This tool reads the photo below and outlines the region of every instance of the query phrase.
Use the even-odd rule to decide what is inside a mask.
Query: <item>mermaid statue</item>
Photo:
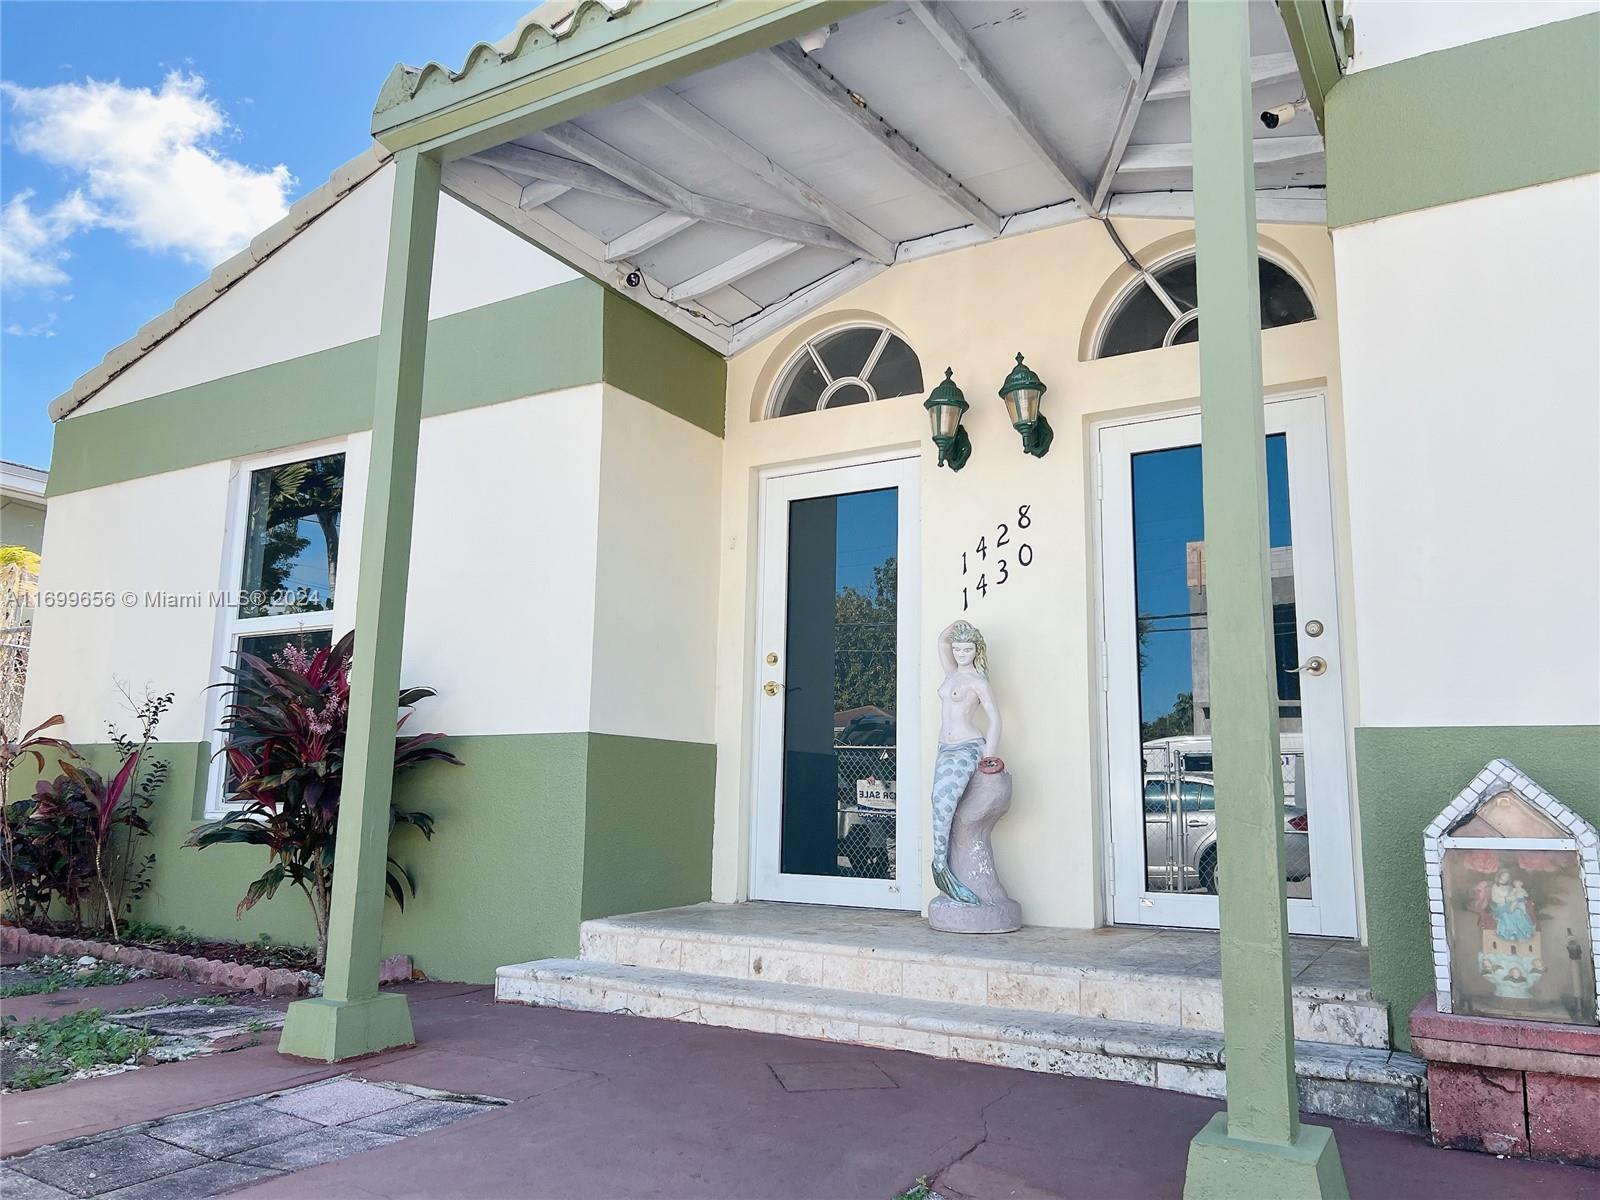
[[[972,905],[981,903],[980,897],[952,871],[950,859],[951,830],[958,805],[982,762],[995,763],[1002,723],[989,683],[986,646],[980,630],[963,619],[948,625],[938,636],[937,649],[946,675],[937,692],[942,706],[932,790],[933,828],[933,877],[940,891],[953,900]],[[987,732],[980,731],[973,721],[980,707],[987,717]]]

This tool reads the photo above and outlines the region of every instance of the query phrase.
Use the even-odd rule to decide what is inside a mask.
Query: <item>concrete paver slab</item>
[[[795,1062],[770,1064],[773,1073],[786,1091],[792,1092],[845,1090],[867,1088],[895,1088],[899,1085],[874,1062]]]
[[[207,1037],[241,1030],[253,1024],[263,1029],[281,1027],[285,1014],[273,1010],[233,1004],[181,1004],[139,1009],[114,1015],[109,1018],[112,1022],[160,1034]]]
[[[408,1104],[416,1098],[406,1092],[350,1079],[336,1079],[265,1100],[265,1107],[325,1126],[340,1125]]]
[[[177,1116],[164,1120],[147,1130],[148,1136],[214,1158],[225,1158],[232,1154],[320,1128],[319,1124],[255,1103]]]
[[[7,1200],[68,1200],[72,1194],[7,1167],[0,1170],[0,1196]]]
[[[277,1175],[278,1171],[271,1168],[226,1162],[211,1162],[106,1194],[104,1200],[197,1200],[220,1195],[250,1183]]]
[[[321,1128],[316,1130],[232,1156],[230,1162],[269,1167],[284,1171],[293,1171],[343,1158],[400,1141],[397,1137],[380,1133],[344,1128]]]
[[[95,1141],[61,1150],[33,1154],[13,1161],[10,1165],[19,1172],[80,1197],[97,1196],[109,1191],[158,1178],[207,1161],[203,1156],[140,1134],[130,1134]]]
[[[431,1131],[467,1118],[496,1110],[500,1106],[422,1098],[397,1108],[351,1122],[344,1127],[398,1136],[412,1136]]]

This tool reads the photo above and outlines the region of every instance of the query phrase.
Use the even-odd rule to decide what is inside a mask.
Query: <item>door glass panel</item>
[[[896,766],[898,489],[886,489],[791,501],[789,511],[783,777],[780,864],[781,873],[888,880],[895,877],[897,778]]]
[[[1193,445],[1134,454],[1132,458],[1132,499],[1146,885],[1148,891],[1215,893],[1223,850],[1216,842],[1216,808],[1228,799],[1216,796],[1212,761],[1201,447]],[[1297,628],[1286,436],[1278,433],[1266,438],[1272,618],[1284,793],[1285,874],[1290,897],[1311,897],[1309,838],[1306,808],[1304,741],[1297,662]]]

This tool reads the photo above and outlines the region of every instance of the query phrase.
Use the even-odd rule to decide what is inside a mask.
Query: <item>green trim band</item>
[[[408,830],[396,837],[396,856],[413,872],[419,889],[403,910],[385,904],[382,953],[408,953],[431,978],[487,983],[501,964],[576,955],[582,919],[698,902],[709,899],[715,746],[590,732],[460,736],[444,742],[466,765],[428,764],[395,780],[400,803],[432,813],[438,826],[431,842]],[[182,845],[190,829],[202,818],[209,754],[206,743],[162,743],[155,754],[171,764],[166,788],[149,814],[154,830],[141,849],[157,854],[150,888],[136,909],[139,918],[171,927],[182,925],[205,937],[249,941],[265,933],[275,941],[308,944],[314,939],[307,904],[292,888],[235,918],[235,905],[267,863],[261,848],[229,845],[198,850]],[[79,746],[100,770],[115,761],[113,748],[105,743]],[[19,792],[33,789],[32,773],[24,767],[12,783]]]
[[[1409,1049],[1408,1015],[1434,988],[1422,831],[1486,763],[1505,756],[1584,818],[1600,824],[1600,726],[1576,726],[1387,728],[1361,727],[1355,733],[1367,926],[1373,992],[1389,1005],[1396,1046]]]
[[[1327,96],[1341,77],[1339,61],[1327,12],[1322,0],[1280,0],[1279,13],[1298,66],[1308,102],[1320,131],[1325,130],[1324,119]]]
[[[1351,74],[1327,94],[1328,225],[1333,228],[1600,171],[1600,14],[1589,14]]]
[[[429,417],[604,381],[720,437],[724,428],[725,363],[719,355],[629,300],[588,279],[580,279],[430,321],[424,380],[423,415]],[[57,422],[48,492],[50,497],[370,429],[378,340],[374,337]]]

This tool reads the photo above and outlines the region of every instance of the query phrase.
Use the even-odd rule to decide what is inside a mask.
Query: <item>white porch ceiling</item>
[[[446,167],[443,185],[451,194],[632,296],[718,350],[731,354],[897,262],[1092,215],[1188,216],[1192,210],[1186,6],[1176,0],[1085,0],[1018,3],[960,0],[950,3],[885,4],[841,23],[808,54],[795,41],[737,60]],[[1262,220],[1322,221],[1323,145],[1308,114],[1256,138],[1258,209]],[[1252,5],[1252,80],[1260,109],[1295,100],[1303,91],[1275,5]]]

